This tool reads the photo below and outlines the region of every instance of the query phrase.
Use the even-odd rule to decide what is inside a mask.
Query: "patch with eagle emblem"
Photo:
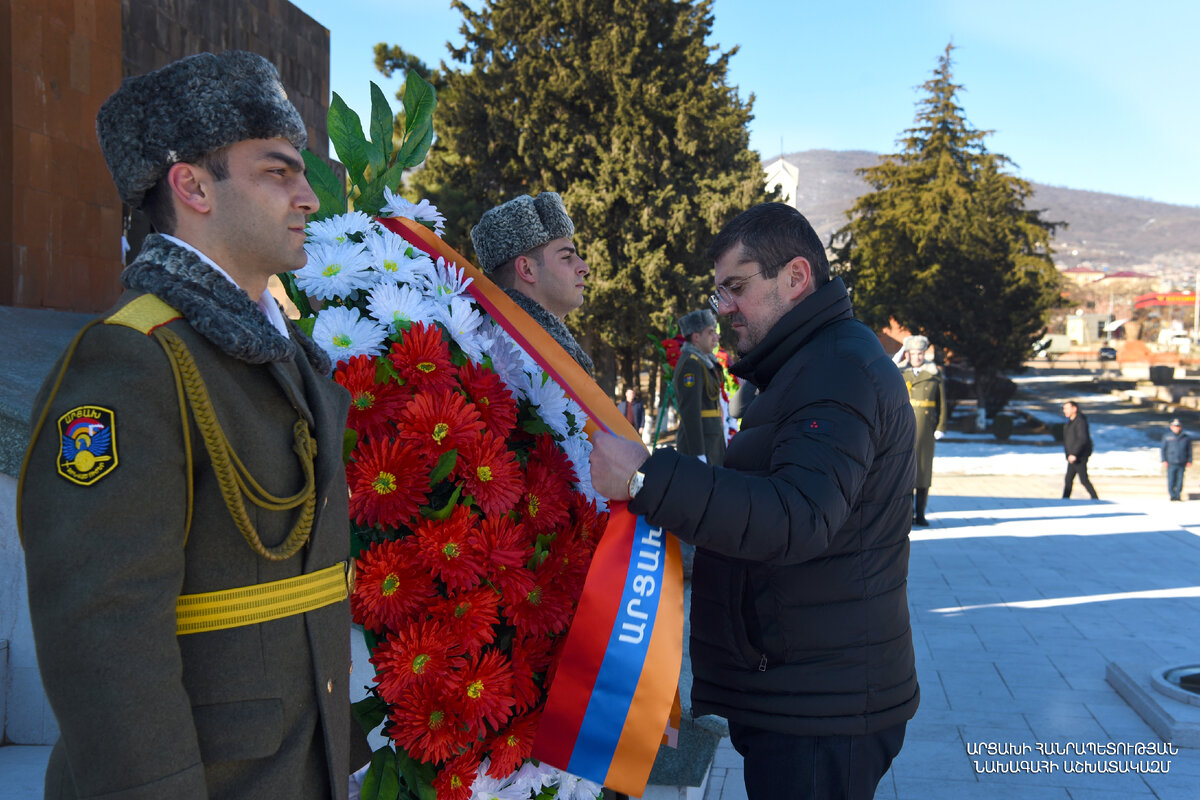
[[[57,472],[67,480],[82,486],[90,486],[112,472],[118,465],[115,434],[115,415],[113,411],[98,406],[86,405],[71,409],[57,420],[60,437],[60,452],[57,464]]]

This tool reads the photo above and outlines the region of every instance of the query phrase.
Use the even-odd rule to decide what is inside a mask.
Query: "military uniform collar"
[[[122,285],[132,290],[153,294],[176,309],[196,331],[229,356],[250,364],[263,364],[290,360],[301,351],[317,371],[327,375],[332,369],[327,355],[289,321],[287,325],[290,336],[282,336],[243,290],[211,266],[211,262],[193,249],[181,246],[160,235],[152,234],[146,238],[137,258],[121,274]]]

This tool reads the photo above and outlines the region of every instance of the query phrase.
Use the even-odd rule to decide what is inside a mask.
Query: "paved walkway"
[[[1042,477],[937,476],[930,501],[930,528],[913,531],[909,589],[922,702],[908,729],[905,747],[880,785],[876,800],[1197,800],[1200,796],[1200,750],[1181,749],[1169,761],[1168,774],[1065,774],[1065,762],[1102,763],[1109,756],[1048,757],[1060,767],[1055,773],[994,774],[979,770],[1016,757],[969,756],[968,747],[991,742],[1001,747],[1061,743],[1161,743],[1160,739],[1104,680],[1108,662],[1200,663],[1200,502],[1168,503],[1163,478],[1092,478],[1102,501],[1058,499],[1062,483]],[[744,800],[740,758],[723,740],[703,800]],[[1176,589],[1146,597],[1134,593]]]
[[[1200,750],[1182,750],[1170,759],[1168,774],[1065,774],[1061,765],[1070,760],[1099,763],[1102,757],[1049,757],[1061,767],[1054,773],[993,774],[974,767],[1011,759],[968,755],[968,747],[991,742],[1001,747],[1074,742],[1159,743],[1158,737],[1104,680],[1108,662],[1200,663],[1200,491],[1193,502],[1167,503],[1164,479],[1093,477],[1102,501],[1060,500],[1059,480],[1042,477],[937,476],[930,502],[931,527],[914,532],[909,586],[922,701],[903,750],[879,788],[877,800],[1197,800],[1200,796]],[[0,800],[32,800],[41,796],[41,774],[49,748],[0,747]],[[705,800],[745,799],[740,759],[724,740],[703,796]]]

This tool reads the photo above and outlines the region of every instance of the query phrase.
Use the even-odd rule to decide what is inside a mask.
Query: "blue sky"
[[[728,78],[744,98],[755,95],[750,144],[765,158],[810,148],[895,152],[897,139],[913,122],[920,85],[927,80],[947,42],[955,43],[954,80],[966,87],[959,99],[972,126],[993,132],[986,145],[1016,161],[1016,173],[1032,181],[1200,207],[1200,4],[1194,0],[1144,0],[1134,3],[1105,0],[1008,0],[1003,3],[925,0],[858,2],[851,0],[714,0],[714,30],[709,42],[725,50],[739,44]],[[459,40],[460,15],[436,0],[292,0],[331,32],[331,86],[363,117],[369,109],[369,81],[374,80],[391,96],[401,81],[384,79],[373,67],[373,46],[378,40],[400,45],[433,66],[449,56],[444,43]]]

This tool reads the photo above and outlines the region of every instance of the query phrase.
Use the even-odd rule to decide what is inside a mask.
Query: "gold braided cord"
[[[305,476],[305,487],[298,493],[288,498],[279,498],[266,491],[249,473],[237,455],[216,418],[209,395],[190,352],[179,337],[165,327],[160,327],[152,334],[159,340],[176,367],[194,417],[207,449],[222,496],[233,519],[246,542],[259,555],[272,561],[283,561],[298,552],[310,539],[314,518],[316,501],[314,460],[317,449],[305,421],[299,418],[293,429],[294,442],[293,446]],[[248,515],[245,504],[246,497],[255,505],[266,510],[281,511],[301,507],[299,517],[284,541],[275,547],[266,548]]]
[[[185,474],[187,478],[185,524],[183,542],[185,546],[190,533],[190,528],[194,506],[193,457],[190,430],[187,413],[187,405],[185,401],[185,393],[179,366],[168,350],[168,361],[171,367],[175,384],[181,421],[181,428],[184,444],[185,466]]]

